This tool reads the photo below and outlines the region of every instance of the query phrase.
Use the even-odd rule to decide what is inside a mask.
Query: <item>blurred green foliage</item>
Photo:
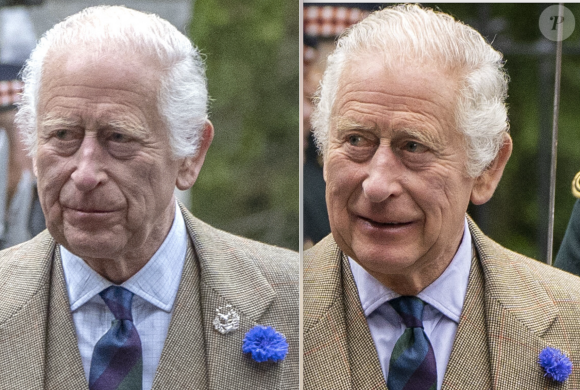
[[[547,201],[539,196],[542,184],[549,183],[548,161],[539,159],[541,150],[549,155],[551,146],[550,139],[541,136],[541,129],[551,137],[554,87],[555,45],[543,37],[539,28],[540,13],[551,4],[517,4],[496,3],[492,4],[428,4],[428,6],[450,14],[480,31],[495,46],[501,49],[509,39],[512,49],[504,51],[505,65],[510,78],[508,105],[514,149],[499,186],[492,200],[478,213],[483,215],[485,232],[501,244],[513,250],[544,261],[545,255],[540,248],[547,224]],[[575,200],[571,193],[571,181],[580,167],[580,4],[565,4],[576,17],[576,28],[572,35],[563,42],[563,50],[559,128],[554,235],[554,258],[562,240]],[[540,51],[540,47],[550,47],[545,55],[531,54]],[[549,69],[547,78],[542,75],[541,67]],[[477,215],[478,211],[472,206],[469,211]],[[535,50],[520,50],[526,48]]]
[[[247,2],[235,0],[197,0],[194,5],[194,12],[189,34],[206,58],[209,94],[212,100],[210,107],[210,118],[215,128],[215,136],[198,180],[192,190],[191,211],[201,219],[215,226],[231,232],[265,242],[298,250],[299,239],[299,1],[256,0]]]

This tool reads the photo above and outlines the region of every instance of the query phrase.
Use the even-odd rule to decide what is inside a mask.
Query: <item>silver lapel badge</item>
[[[216,316],[213,321],[214,329],[222,334],[226,334],[234,331],[239,328],[239,316],[236,311],[234,311],[231,305],[226,305],[225,308],[219,307],[216,310]]]

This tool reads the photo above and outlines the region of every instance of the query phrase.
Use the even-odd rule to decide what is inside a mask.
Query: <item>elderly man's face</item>
[[[454,128],[454,112],[457,83],[454,77],[432,67],[406,66],[392,72],[370,56],[364,56],[348,64],[342,75],[333,109],[329,143],[325,160],[325,179],[327,183],[327,201],[332,232],[339,246],[379,280],[395,280],[401,276],[423,275],[442,271],[454,255],[462,236],[465,214],[475,180],[465,174],[466,154],[462,137]]]
[[[180,161],[173,160],[167,130],[157,109],[157,95],[160,73],[156,64],[145,58],[129,54],[103,55],[96,62],[85,50],[65,53],[50,53],[45,68],[38,107],[38,149],[35,161],[40,197],[49,230],[57,241],[79,256],[85,258],[109,258],[151,256],[162,242],[172,223],[174,207],[173,191],[180,174]]]

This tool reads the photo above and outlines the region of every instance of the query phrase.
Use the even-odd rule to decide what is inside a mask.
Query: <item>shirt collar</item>
[[[465,297],[471,264],[472,242],[467,223],[467,218],[464,222],[464,233],[459,247],[451,262],[440,277],[418,294],[418,297],[458,324]],[[349,257],[351,269],[359,294],[360,301],[364,312],[367,317],[385,302],[401,296],[381,283],[371,275],[355,261]]]
[[[171,311],[174,303],[181,278],[187,247],[187,234],[184,219],[179,207],[176,203],[176,211],[172,226],[167,236],[161,246],[143,268],[120,286],[122,286],[158,308],[167,312]],[[59,244],[71,311],[74,311],[83,305],[100,292],[113,284],[95,271],[80,258]]]

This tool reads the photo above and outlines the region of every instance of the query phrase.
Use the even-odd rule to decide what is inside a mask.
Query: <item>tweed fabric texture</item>
[[[84,371],[76,337],[76,333],[71,313],[62,264],[60,248],[56,247],[50,281],[50,299],[47,308],[61,308],[61,310],[48,310],[48,314],[46,337],[46,345],[44,383],[44,389],[68,389],[89,390]],[[70,310],[64,310],[65,306]]]
[[[348,356],[347,362],[352,374],[351,380],[354,389],[386,389],[386,385],[377,352],[366,319],[362,306],[360,302],[359,293],[351,271],[347,255],[342,255],[342,273],[344,302],[346,313]]]
[[[463,389],[466,383],[470,383],[473,389],[492,389],[490,358],[487,337],[485,319],[485,282],[482,268],[474,246],[472,252],[472,263],[469,276],[468,287],[455,338],[461,342],[454,342],[449,361],[454,363],[447,366],[442,385],[442,389]],[[474,367],[479,371],[474,372]]]
[[[235,236],[213,228],[193,217],[184,207],[180,205],[194,248],[189,250],[168,335],[153,385],[154,390],[164,390],[180,388],[239,389],[298,389],[298,369],[299,297],[298,293],[299,257],[297,253]],[[59,268],[60,260],[52,238],[46,231],[30,241],[13,248],[0,252],[0,374],[0,390],[87,389],[78,351],[61,268],[60,275],[50,275]],[[257,324],[270,325],[285,335],[289,344],[289,352],[284,362],[271,364],[257,363],[240,351],[245,332]],[[240,316],[240,330],[222,336],[211,327],[216,307],[231,304]],[[77,374],[64,376],[58,387],[45,385],[47,360],[70,363]],[[198,388],[190,382],[199,364],[206,365],[207,375]],[[64,330],[58,331],[48,327],[48,316],[58,317]],[[196,268],[194,258],[199,262],[199,282],[197,288],[192,276]],[[195,312],[196,302],[201,311],[198,321],[187,322]],[[186,359],[182,365],[174,365],[174,356],[181,356]],[[68,355],[55,355],[55,350],[72,352]],[[48,301],[53,292],[61,298]],[[47,347],[52,350],[47,358]],[[82,379],[83,386],[75,381]],[[198,291],[197,298],[191,291]]]
[[[472,267],[466,298],[442,389],[480,390],[484,388],[501,389],[580,389],[580,278],[574,276],[505,249],[487,237],[469,219],[469,225],[478,259]],[[376,372],[380,367],[362,310],[359,315],[348,314],[345,303],[349,298],[347,286],[354,283],[345,257],[330,235],[304,254],[304,389],[337,388],[343,389],[386,388],[383,378],[382,388],[376,381]],[[539,351],[548,346],[558,348],[567,354],[576,368],[566,382],[559,384],[546,378],[538,362]],[[361,330],[357,337],[363,342],[359,348],[349,351],[345,346],[350,345],[348,328]],[[357,387],[354,378],[365,376],[374,378],[368,387]],[[352,365],[354,359],[361,359],[365,364]],[[374,351],[362,351],[369,348],[369,343]]]
[[[183,268],[182,278],[174,305],[173,315],[152,387],[152,389],[161,389],[165,390],[185,388],[208,389],[208,372],[207,361],[205,357],[206,345],[206,337],[203,331],[203,318],[200,291],[200,272],[199,261],[196,256],[192,243],[189,239],[186,255],[186,261]],[[191,347],[183,348],[184,344]]]

